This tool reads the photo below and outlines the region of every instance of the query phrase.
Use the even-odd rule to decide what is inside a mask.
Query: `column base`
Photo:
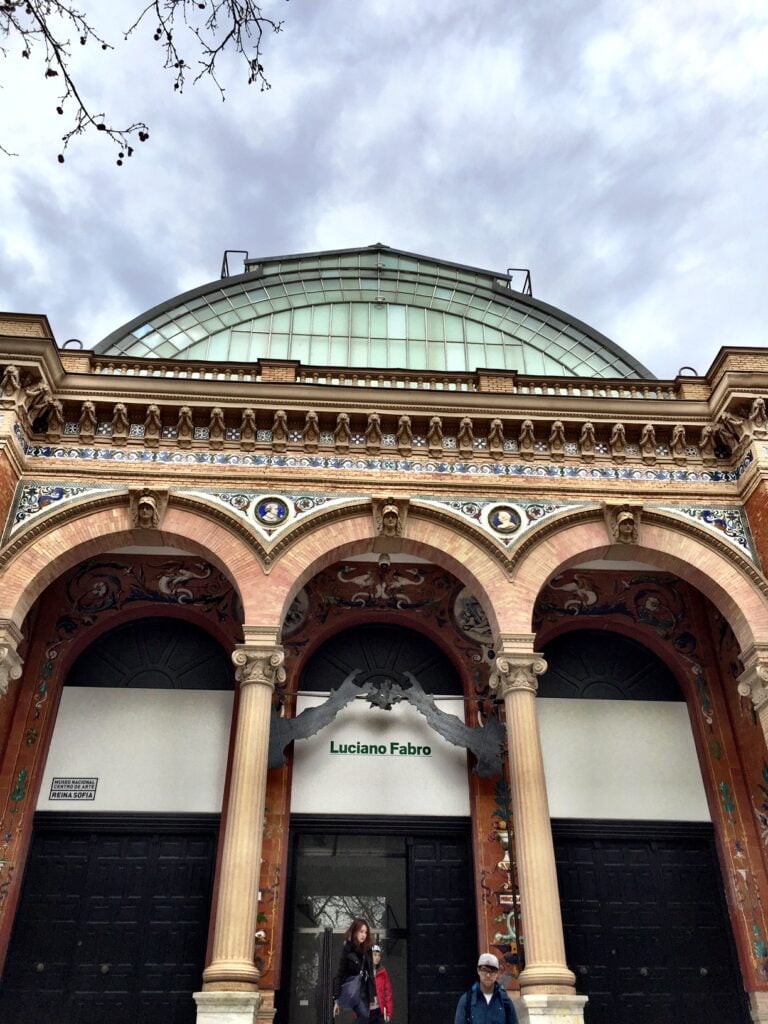
[[[768,992],[762,991],[754,991],[749,993],[750,1009],[750,1016],[754,1024],[768,1024]]]
[[[260,973],[252,961],[224,960],[218,962],[214,961],[203,971],[203,991],[230,991],[243,993],[258,990],[258,985]]]
[[[194,992],[194,998],[197,1005],[196,1024],[259,1024],[259,1022],[271,1022],[275,1016],[274,999],[274,991],[262,991],[257,993],[243,992]]]
[[[567,995],[575,995],[575,974],[562,963],[538,963],[529,967],[524,968],[519,977],[519,982],[522,994]]]
[[[523,996],[518,1000],[514,1000],[520,1024],[583,1024],[584,1018],[584,1007],[588,997],[577,995],[547,994],[532,994]]]

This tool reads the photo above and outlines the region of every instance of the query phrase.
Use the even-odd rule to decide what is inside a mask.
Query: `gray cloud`
[[[267,44],[267,69],[274,88],[264,94],[245,88],[237,67],[225,67],[226,103],[202,85],[176,97],[152,50],[134,41],[129,59],[106,78],[95,59],[86,72],[108,107],[151,123],[152,140],[119,170],[98,139],[76,143],[63,168],[55,163],[57,125],[41,110],[40,118],[5,111],[0,128],[15,128],[24,157],[5,163],[1,190],[0,299],[5,308],[48,312],[59,341],[73,335],[94,342],[129,318],[187,287],[216,277],[224,248],[248,248],[254,256],[382,242],[483,267],[531,266],[535,294],[583,319],[621,344],[663,377],[687,362],[705,370],[722,344],[764,343],[768,246],[765,240],[768,70],[762,57],[768,43],[768,13],[746,1],[726,11],[716,0],[699,0],[677,10],[662,2],[510,4],[497,0],[480,5],[434,0],[416,6],[403,0],[292,2],[274,6],[286,21],[285,31]],[[110,16],[122,25],[128,3]]]

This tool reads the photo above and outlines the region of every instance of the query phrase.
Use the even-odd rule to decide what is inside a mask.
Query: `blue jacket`
[[[479,982],[475,982],[470,991],[461,996],[458,1003],[455,1016],[455,1024],[466,1024],[467,1020],[466,1005],[467,998],[471,997],[471,1018],[472,1024],[517,1024],[517,1016],[513,1003],[508,995],[498,982],[494,982],[494,990],[489,1003],[481,992]]]

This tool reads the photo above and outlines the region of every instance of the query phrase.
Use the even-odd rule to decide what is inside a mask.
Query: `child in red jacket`
[[[380,945],[374,945],[371,950],[374,969],[374,974],[379,1006],[385,1022],[389,1022],[393,1014],[393,1002],[392,987],[387,969],[381,965],[382,953]],[[375,1020],[372,1014],[371,1021]]]

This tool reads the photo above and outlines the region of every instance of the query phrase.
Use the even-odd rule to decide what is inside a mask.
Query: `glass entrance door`
[[[368,921],[374,941],[383,948],[383,961],[393,986],[395,1006],[407,1006],[407,849],[405,836],[335,835],[298,835],[295,853],[295,884],[293,906],[293,932],[289,1016],[290,1024],[325,1024],[331,1011],[331,980],[337,970],[345,931],[356,916]]]
[[[277,1024],[329,1024],[332,1020],[332,980],[338,968],[344,934],[355,916],[368,920],[374,942],[379,943],[394,992],[394,1020],[452,1019],[458,997],[474,979],[476,936],[473,878],[468,822],[451,819],[417,822],[401,819],[395,821],[321,822],[316,820],[311,824],[294,828],[291,898],[287,920],[288,932]],[[341,1024],[353,1019],[350,1011],[342,1011]]]

